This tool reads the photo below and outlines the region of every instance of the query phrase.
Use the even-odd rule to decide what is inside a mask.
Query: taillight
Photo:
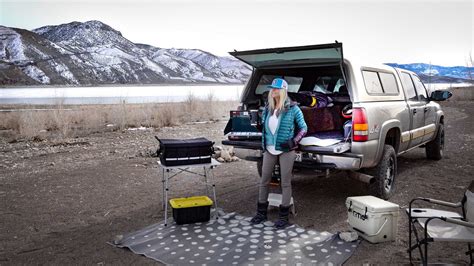
[[[359,142],[363,142],[368,140],[368,123],[367,119],[366,110],[363,108],[355,108],[353,109],[352,118],[352,129],[353,141]]]

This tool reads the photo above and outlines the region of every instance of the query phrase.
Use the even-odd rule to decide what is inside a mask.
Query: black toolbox
[[[174,166],[194,164],[202,164],[211,163],[211,156],[213,153],[213,142],[205,138],[183,139],[159,139],[158,137],[154,137],[160,142],[160,147],[157,152],[160,158],[162,165],[169,166]]]

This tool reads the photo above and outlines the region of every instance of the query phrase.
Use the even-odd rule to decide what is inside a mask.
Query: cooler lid
[[[346,200],[346,208],[353,207],[361,209],[365,209],[367,206],[367,211],[372,213],[389,212],[399,211],[399,205],[373,196],[357,196],[355,197],[348,197]]]

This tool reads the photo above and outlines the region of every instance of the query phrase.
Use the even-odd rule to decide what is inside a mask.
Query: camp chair
[[[474,250],[471,245],[474,241],[474,181],[472,181],[464,196],[460,202],[454,203],[434,199],[418,197],[410,201],[409,206],[406,210],[409,220],[409,246],[408,250],[410,262],[412,264],[412,251],[418,248],[423,265],[428,265],[428,248],[430,242],[463,242],[468,244],[468,250],[465,254],[470,256],[470,263],[474,264],[473,257]],[[456,209],[461,207],[462,215],[457,212],[433,209],[417,208],[411,207],[415,201],[422,201],[431,203]],[[412,233],[415,237],[416,243],[412,245]]]

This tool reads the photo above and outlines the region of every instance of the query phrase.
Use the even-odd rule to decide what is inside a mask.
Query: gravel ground
[[[0,192],[1,206],[0,264],[155,264],[156,262],[123,249],[114,248],[106,243],[119,234],[130,232],[160,221],[163,217],[160,203],[161,191],[156,158],[150,157],[158,145],[153,136],[182,138],[204,136],[220,144],[225,121],[208,123],[196,123],[157,130],[112,132],[90,135],[86,137],[55,141],[7,143],[5,139],[0,139]],[[398,158],[399,172],[396,182],[397,190],[391,201],[405,207],[411,198],[418,196],[432,197],[454,202],[460,200],[466,187],[473,178],[473,162],[474,127],[471,116],[474,112],[474,104],[470,102],[448,102],[443,104],[446,117],[446,157],[440,161],[427,160],[422,149],[417,149]],[[346,209],[344,203],[347,196],[366,195],[367,189],[365,185],[349,178],[344,173],[336,173],[328,178],[294,174],[293,189],[298,215],[290,220],[304,228],[333,232],[348,230]],[[215,170],[219,205],[227,212],[236,212],[248,216],[253,215],[256,207],[258,177],[255,162],[243,161],[223,164]],[[373,263],[378,264],[392,263],[397,264],[408,263],[407,247],[408,229],[406,216],[400,211],[397,240],[393,242],[374,244],[363,241],[355,253],[346,263],[351,264]],[[431,260],[465,264],[469,262],[464,254],[465,244],[433,244]],[[182,175],[173,179],[170,197],[178,197],[204,194],[205,190],[198,178]],[[271,210],[270,219],[277,219],[277,210]],[[238,150],[237,155],[241,157],[248,155],[247,151]]]

